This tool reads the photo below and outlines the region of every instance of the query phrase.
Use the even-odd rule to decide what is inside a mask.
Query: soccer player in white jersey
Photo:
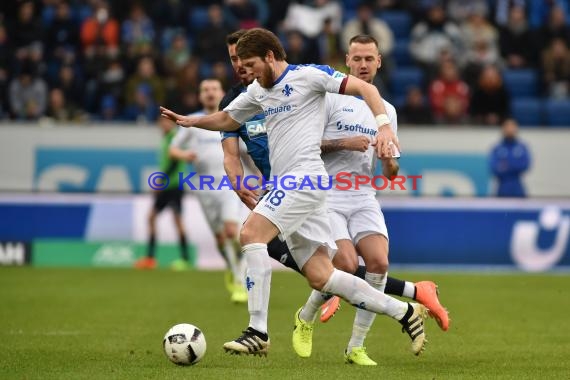
[[[268,30],[256,28],[250,30],[238,40],[237,53],[245,68],[253,73],[256,80],[224,110],[207,116],[184,116],[162,107],[160,113],[183,126],[217,130],[235,130],[245,121],[261,111],[265,113],[272,175],[279,177],[290,176],[298,180],[295,190],[272,189],[254,209],[242,227],[240,238],[247,263],[246,285],[248,293],[249,326],[240,337],[223,345],[227,352],[266,355],[270,344],[267,325],[271,272],[267,243],[279,234],[286,240],[295,260],[312,288],[340,296],[350,303],[363,309],[385,314],[399,321],[412,339],[412,351],[417,354],[422,351],[425,343],[424,320],[428,311],[422,305],[405,303],[376,290],[363,280],[334,268],[330,256],[336,250],[326,209],[326,191],[300,186],[307,177],[314,185],[328,176],[320,156],[324,122],[325,92],[361,95],[376,116],[378,157],[390,157],[393,153],[391,143],[400,148],[392,130],[380,95],[375,87],[355,77],[335,72],[331,74],[310,66],[296,66],[287,64],[284,50],[276,36]]]
[[[375,190],[370,184],[343,190],[335,186],[326,194],[331,226],[338,249],[335,259],[336,267],[352,273],[358,265],[357,252],[363,258],[366,268],[365,280],[376,289],[384,291],[386,284],[388,265],[388,234],[385,221],[375,196]],[[321,148],[323,152],[322,157],[327,171],[334,179],[337,173],[347,173],[353,177],[360,176],[373,178],[377,161],[371,144],[374,140],[377,133],[373,116],[365,102],[356,97],[333,94],[326,94],[326,124]],[[346,62],[351,74],[371,84],[381,64],[381,58],[378,52],[378,43],[373,37],[366,35],[357,35],[350,40]],[[326,299],[326,295],[314,290],[307,302],[295,315],[295,327],[292,340],[294,350],[301,357],[311,356],[313,324],[319,309]],[[361,365],[377,365],[369,358],[364,345],[364,340],[375,318],[375,314],[363,309],[357,309],[351,338],[345,353],[345,362]],[[399,166],[396,158],[383,158],[382,163],[382,174],[388,178],[398,174]],[[383,101],[393,130],[397,134],[397,117],[395,109],[389,102]],[[446,310],[436,301],[432,307],[441,313],[446,325],[441,327],[447,331],[448,320]],[[436,286],[431,282],[423,282],[417,286]]]
[[[191,181],[196,189],[193,193],[197,196],[210,227],[215,237],[218,249],[224,258],[229,268],[231,276],[226,276],[226,285],[231,294],[231,301],[238,303],[247,303],[247,294],[243,285],[244,272],[245,266],[240,263],[240,245],[237,239],[238,235],[239,211],[241,207],[241,202],[235,193],[227,187],[218,190],[218,186],[225,173],[223,162],[224,156],[218,135],[207,130],[197,129],[180,128],[170,144],[170,155],[175,158],[193,163],[197,176],[211,176],[214,181],[211,186],[205,184],[201,185],[201,181]],[[207,79],[200,82],[199,99],[204,109],[191,115],[196,116],[208,115],[216,112],[219,103],[224,95],[221,83],[218,79]]]

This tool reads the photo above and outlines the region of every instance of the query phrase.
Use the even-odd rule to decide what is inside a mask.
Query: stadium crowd
[[[159,105],[165,105],[186,114],[198,110],[198,85],[204,77],[217,77],[227,89],[235,80],[227,58],[225,36],[236,29],[263,26],[275,31],[283,41],[290,63],[323,63],[345,71],[344,57],[349,37],[359,33],[371,34],[380,42],[383,70],[375,83],[385,98],[394,103],[403,124],[497,125],[510,114],[522,125],[570,126],[570,0],[401,0],[300,0],[177,0],[163,1],[141,0],[20,0],[0,2],[0,120],[31,121],[50,119],[58,123],[153,122],[159,115]]]

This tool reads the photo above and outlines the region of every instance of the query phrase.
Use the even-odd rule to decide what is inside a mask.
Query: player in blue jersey
[[[284,50],[276,36],[268,30],[256,28],[248,31],[238,41],[237,54],[247,71],[253,73],[256,80],[223,111],[206,116],[183,116],[161,106],[161,114],[182,126],[224,131],[234,131],[261,111],[265,114],[272,174],[280,177],[289,176],[299,180],[296,185],[300,187],[289,190],[276,189],[265,196],[256,206],[241,230],[240,238],[248,267],[246,282],[250,320],[249,326],[240,337],[223,345],[226,351],[249,354],[266,354],[270,344],[267,326],[271,273],[267,244],[278,235],[286,241],[296,262],[312,288],[340,296],[351,304],[373,312],[385,314],[399,322],[412,340],[412,351],[417,354],[422,351],[425,343],[424,321],[428,312],[423,305],[402,302],[375,289],[363,280],[334,268],[331,261],[336,245],[331,236],[331,230],[327,213],[326,195],[323,190],[302,188],[300,179],[309,178],[312,183],[317,183],[319,178],[329,178],[319,153],[324,126],[324,101],[326,92],[361,95],[372,111],[377,125],[376,151],[379,158],[392,157],[395,148],[399,149],[399,144],[393,132],[378,90],[370,84],[355,77],[308,66],[296,66],[287,64]]]

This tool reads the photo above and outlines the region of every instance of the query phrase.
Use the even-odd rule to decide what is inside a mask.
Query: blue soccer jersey
[[[265,124],[265,115],[262,113],[255,116],[251,119],[240,126],[239,130],[221,132],[222,137],[222,141],[229,137],[234,137],[241,138],[246,145],[248,153],[256,166],[267,181],[270,177],[271,169],[269,159],[268,139]],[[238,96],[247,89],[239,84],[230,89],[220,103],[219,109],[222,110]]]

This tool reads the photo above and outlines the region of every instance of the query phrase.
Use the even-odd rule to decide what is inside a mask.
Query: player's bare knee
[[[336,256],[336,254],[333,263],[334,267],[345,272],[349,273],[353,273],[357,270],[358,266],[358,261],[356,257],[357,256],[352,257],[349,255],[344,255]]]
[[[244,225],[241,230],[239,238],[240,238],[240,244],[243,246],[256,242],[256,234],[254,230],[248,226]]]
[[[323,274],[314,274],[310,277],[311,278],[307,277],[307,281],[308,281],[310,287],[316,290],[320,291],[324,288],[330,277]]]
[[[383,274],[387,273],[389,268],[389,264],[387,260],[372,260],[371,262],[367,262],[366,265],[366,271],[370,273],[374,273]]]

